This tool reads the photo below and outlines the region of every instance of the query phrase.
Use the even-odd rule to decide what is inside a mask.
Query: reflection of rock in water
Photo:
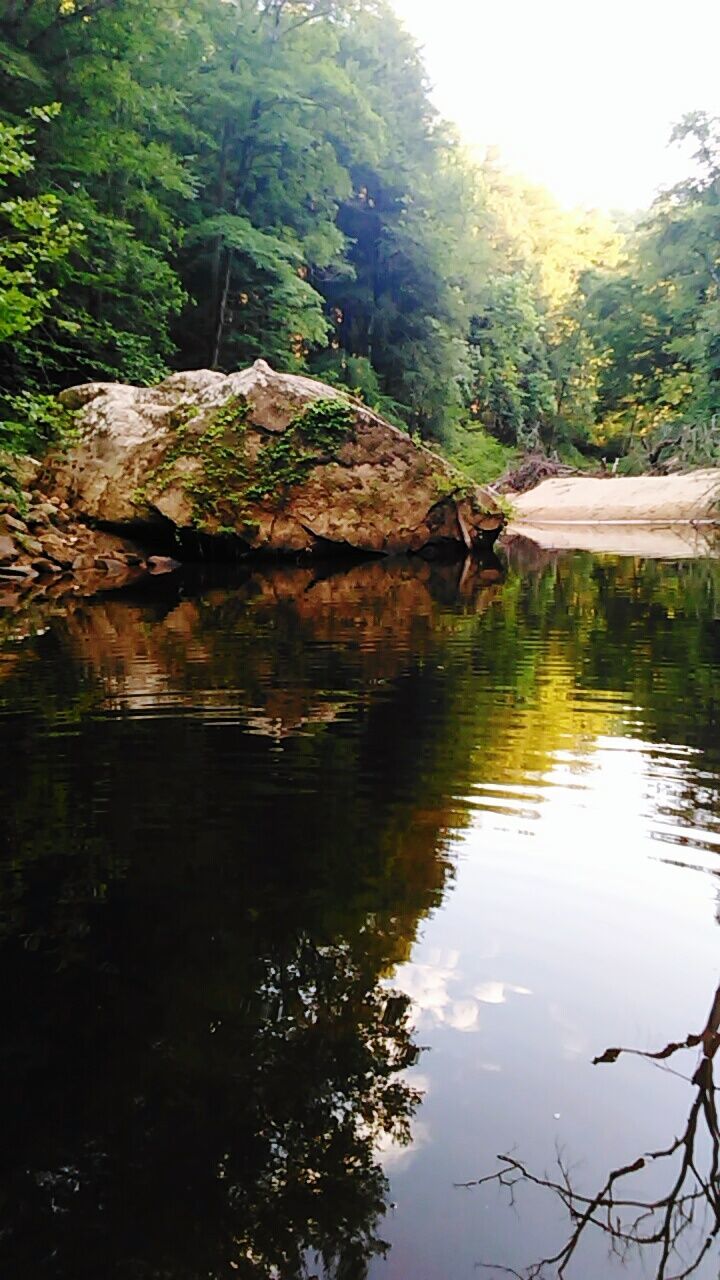
[[[708,556],[720,557],[720,527],[716,524],[695,525],[688,521],[683,524],[604,523],[533,524],[529,521],[519,521],[509,526],[504,537],[504,543],[508,553],[520,567],[527,561],[529,546],[546,552],[574,550],[668,560],[696,559]]]
[[[110,597],[79,603],[55,624],[57,634],[101,681],[104,705],[140,713],[182,706],[221,718],[237,715],[240,706],[251,728],[278,737],[311,723],[326,724],[347,708],[344,700],[324,698],[308,668],[308,648],[317,645],[344,645],[344,661],[368,683],[394,678],[412,654],[437,643],[438,636],[466,615],[474,615],[487,608],[500,575],[497,568],[474,561],[441,565],[417,560],[381,560],[324,575],[309,568],[284,567],[253,574],[235,589],[216,587],[188,597],[174,591],[169,600]],[[256,632],[272,613],[279,643],[256,645]]]
[[[290,569],[250,578],[235,591],[215,589],[194,597],[82,603],[29,642],[6,681],[19,706],[31,690],[31,712],[17,717],[0,787],[0,813],[8,854],[0,873],[0,946],[6,979],[0,998],[5,1047],[0,1244],[3,1276],[191,1280],[209,1276],[300,1277],[308,1251],[318,1251],[330,1275],[361,1277],[379,1244],[386,1185],[377,1154],[385,1136],[403,1140],[417,1099],[399,1073],[415,1059],[404,998],[387,990],[387,975],[408,954],[419,919],[440,899],[450,869],[443,853],[458,756],[456,725],[439,717],[416,675],[455,629],[466,626],[490,598],[481,581],[456,603],[462,567],[382,563],[323,578]]]

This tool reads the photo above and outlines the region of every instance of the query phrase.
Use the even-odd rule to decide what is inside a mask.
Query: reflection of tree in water
[[[337,1277],[360,1276],[377,1246],[386,1185],[372,1153],[379,1132],[404,1132],[415,1100],[397,1072],[413,1058],[402,1001],[382,995],[381,979],[409,952],[418,919],[438,902],[448,873],[444,835],[469,819],[464,797],[477,778],[516,781],[546,767],[577,732],[575,688],[623,689],[642,710],[649,742],[684,742],[717,754],[716,633],[709,625],[704,577],[581,560],[505,584],[499,609],[483,580],[467,583],[455,567],[375,564],[326,578],[293,568],[254,578],[236,591],[78,605],[11,653],[0,690],[0,823],[8,851],[0,867],[0,1016],[3,1021],[0,1170],[0,1269],[11,1280],[47,1275],[53,1280],[184,1280],[241,1275],[288,1280],[303,1273],[306,1251],[318,1248]],[[603,733],[607,712],[592,711],[588,729]]]
[[[209,891],[193,884],[155,896],[151,880],[135,903],[118,883],[105,906],[86,913],[83,939],[53,937],[53,945],[23,954],[27,934],[6,940],[4,962],[16,986],[1,998],[5,1037],[0,1258],[3,1276],[172,1278],[304,1276],[306,1251],[318,1251],[328,1275],[359,1278],[382,1245],[378,1230],[385,1207],[386,1182],[375,1153],[381,1134],[405,1141],[417,1096],[398,1074],[415,1060],[405,1000],[387,993],[378,980],[386,921],[378,920],[378,935],[358,914],[355,930],[327,931],[308,897],[269,911],[263,894],[241,892],[242,879],[229,880],[227,864]]]
[[[682,1133],[666,1146],[648,1152],[612,1170],[596,1194],[581,1194],[563,1157],[558,1153],[556,1178],[537,1175],[511,1153],[498,1156],[501,1166],[496,1172],[464,1186],[479,1186],[494,1183],[508,1189],[514,1205],[516,1187],[529,1184],[552,1193],[562,1204],[570,1219],[571,1233],[555,1253],[532,1264],[521,1272],[507,1267],[482,1264],[484,1270],[509,1274],[521,1280],[540,1280],[544,1277],[565,1276],[587,1233],[598,1230],[608,1242],[611,1253],[625,1263],[633,1251],[653,1255],[642,1259],[655,1280],[685,1280],[698,1271],[720,1235],[720,1132],[717,1103],[718,1086],[714,1083],[714,1063],[720,1044],[720,990],[718,986],[706,1025],[702,1030],[655,1052],[612,1047],[593,1061],[597,1064],[615,1063],[623,1054],[633,1054],[654,1062],[668,1062],[680,1051],[700,1047],[700,1060],[689,1082],[693,1086],[692,1104]],[[666,1189],[660,1196],[643,1195],[641,1178],[650,1171],[664,1178]]]
[[[0,777],[0,940],[3,1091],[0,1095],[0,1273],[11,1280],[44,1274],[55,1280],[190,1280],[238,1276],[292,1279],[311,1269],[354,1280],[379,1250],[387,1185],[376,1155],[379,1138],[406,1139],[417,1096],[401,1075],[414,1060],[406,998],[386,991],[385,976],[408,954],[418,921],[440,899],[449,868],[442,851],[457,760],[468,758],[452,724],[452,699],[442,704],[423,676],[423,657],[443,652],[443,637],[473,623],[485,586],[463,581],[462,606],[444,611],[442,599],[458,597],[461,566],[380,565],[323,578],[302,570],[278,570],[233,590],[176,599],[80,604],[12,654],[1,691],[0,743],[6,763]]]
[[[430,786],[418,760],[437,725],[409,679],[367,706],[376,673],[412,665],[404,649],[381,655],[325,646],[317,670],[305,672],[313,631],[299,634],[297,612],[268,603],[272,630],[246,618],[231,595],[217,603],[234,615],[226,626],[210,604],[195,637],[215,646],[198,664],[198,679],[239,690],[237,703],[259,707],[279,689],[301,690],[284,704],[286,732],[271,732],[276,716],[216,724],[173,711],[146,717],[98,716],[104,690],[127,678],[126,654],[174,638],[168,628],[118,610],[103,649],[98,639],[110,612],[92,612],[82,638],[99,646],[92,663],[70,665],[51,631],[36,642],[46,661],[17,668],[13,679],[33,681],[29,713],[0,721],[6,766],[0,778],[0,941],[3,1092],[0,1096],[0,1272],[4,1279],[107,1280],[293,1279],[311,1273],[356,1280],[381,1248],[387,1184],[376,1154],[380,1137],[406,1139],[417,1096],[401,1074],[415,1060],[405,997],[388,993],[383,979],[408,952],[418,921],[440,899],[448,871],[441,838],[448,821],[445,782]],[[361,708],[357,715],[317,718],[312,708],[338,686]],[[196,675],[182,634],[173,679],[184,685]],[[415,757],[407,756],[408,713],[413,714]],[[338,617],[317,605],[321,626]],[[402,625],[419,626],[408,609]]]

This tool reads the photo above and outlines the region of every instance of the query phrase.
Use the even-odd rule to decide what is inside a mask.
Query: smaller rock
[[[95,557],[91,554],[83,553],[76,556],[72,562],[72,566],[73,571],[83,571],[91,569],[95,567]]]
[[[72,568],[73,557],[63,540],[55,535],[51,534],[41,538],[44,555],[55,561],[63,568]]]
[[[59,602],[64,600],[67,596],[70,586],[68,581],[65,577],[56,575],[53,582],[45,587],[45,595],[46,599],[55,600]]]
[[[15,541],[8,535],[0,535],[0,563],[6,563],[11,562],[17,559],[19,554]]]
[[[20,579],[32,579],[37,577],[38,573],[30,565],[9,565],[0,565],[0,577],[7,579],[19,578]]]
[[[39,518],[44,516],[47,520],[57,513],[57,506],[53,501],[46,500],[34,503],[28,515],[29,520],[33,515]]]
[[[17,540],[21,548],[29,555],[33,555],[37,556],[43,553],[42,543],[35,537],[24,535],[18,535]]]
[[[39,557],[32,562],[32,567],[36,570],[38,574],[43,575],[56,574],[62,572],[60,566],[45,557]]]
[[[95,559],[95,564],[98,568],[100,561],[104,567],[104,571],[109,575],[114,577],[126,572],[127,566],[122,562],[111,557],[104,557]]]
[[[8,530],[24,534],[28,532],[27,524],[20,518],[5,512],[2,517],[2,523],[5,527]]]
[[[180,563],[169,557],[163,556],[150,556],[147,561],[147,566],[151,574],[156,575],[170,573],[175,571],[181,567]]]
[[[3,515],[10,516],[17,519],[22,519],[22,513],[18,507],[13,503],[2,503],[0,506],[0,511],[2,511]]]

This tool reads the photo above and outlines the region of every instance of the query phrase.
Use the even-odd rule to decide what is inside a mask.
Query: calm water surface
[[[716,1058],[720,1039],[718,891],[720,864],[720,561],[665,563],[578,554],[516,561],[503,579],[450,566],[379,562],[325,574],[287,567],[223,582],[165,579],[143,593],[0,613],[0,1015],[0,1275],[8,1280],[199,1280],[213,1277],[447,1280],[508,1274],[572,1278],[718,1276],[719,1195]]]

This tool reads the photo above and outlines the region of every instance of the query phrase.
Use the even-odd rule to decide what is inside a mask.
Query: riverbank
[[[511,497],[515,523],[529,523],[534,525],[597,524],[627,523],[656,525],[707,522],[720,524],[720,469],[709,468],[671,476],[610,477],[561,477],[546,480],[527,492]]]
[[[520,538],[546,550],[577,550],[652,558],[685,559],[717,554],[720,547],[720,469],[705,469],[681,475],[605,478],[567,477],[547,479],[531,490],[512,497],[513,517],[503,538],[508,546]]]
[[[264,558],[463,553],[488,554],[507,520],[501,503],[447,461],[354,398],[320,381],[274,371],[259,359],[252,367],[227,376],[209,369],[175,374],[153,387],[98,382],[66,390],[58,397],[73,423],[73,433],[30,471],[24,488],[0,503],[0,579],[30,579],[93,569],[116,576],[128,569],[151,569],[170,555],[184,562]]]

